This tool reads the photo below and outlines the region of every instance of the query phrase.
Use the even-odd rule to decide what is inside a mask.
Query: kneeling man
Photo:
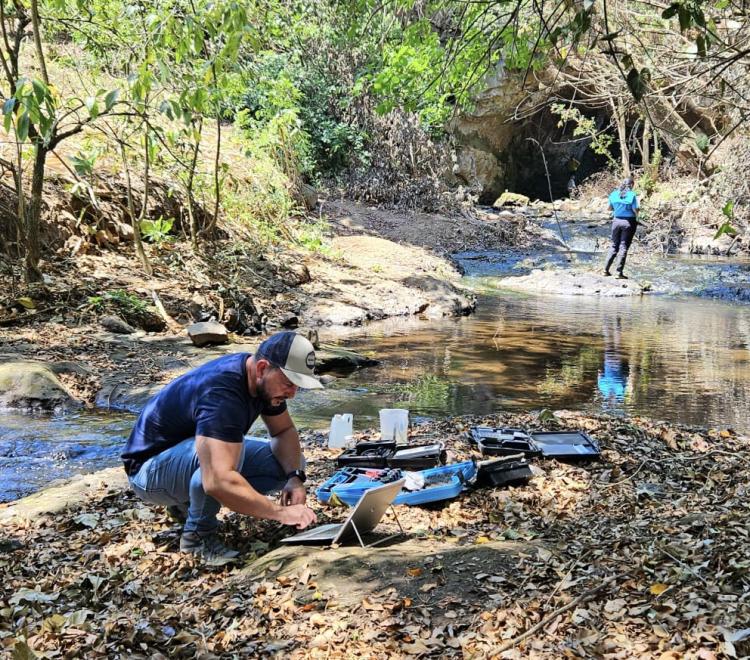
[[[280,332],[265,340],[254,355],[247,353],[231,354],[209,362],[177,378],[149,400],[139,417],[122,454],[123,461],[132,489],[145,502],[167,506],[172,513],[185,519],[180,545],[181,551],[196,554],[208,559],[235,557],[239,553],[226,547],[217,536],[217,514],[222,504],[237,513],[274,520],[303,529],[316,520],[314,512],[306,506],[305,476],[298,433],[287,409],[286,400],[294,397],[298,388],[322,388],[313,371],[315,360],[314,348],[307,339],[293,332]],[[260,415],[272,437],[270,442],[243,438]],[[280,504],[268,499],[264,494],[281,489]]]

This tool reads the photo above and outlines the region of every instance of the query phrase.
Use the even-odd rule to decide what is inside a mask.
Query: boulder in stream
[[[49,411],[77,407],[81,405],[79,401],[72,396],[52,370],[42,363],[27,361],[16,361],[0,364],[0,407],[15,408],[30,411]]]

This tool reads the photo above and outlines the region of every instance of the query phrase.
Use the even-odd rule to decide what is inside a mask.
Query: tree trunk
[[[194,209],[194,199],[193,190],[195,175],[200,148],[200,140],[202,133],[202,118],[200,118],[198,126],[198,135],[195,144],[186,186],[187,202],[187,208],[189,219],[191,242],[193,250],[197,250],[198,246],[198,236],[199,230]]]
[[[25,242],[26,199],[23,184],[23,151],[20,143],[16,141],[17,163],[15,181],[17,200],[16,235],[16,256],[20,257],[23,253]]]
[[[45,85],[49,86],[49,81],[42,43],[41,32],[41,27],[38,10],[38,4],[37,0],[31,0],[31,14],[33,29],[33,35],[38,63]]]
[[[618,98],[610,97],[610,103],[617,130],[620,147],[621,163],[624,177],[630,176],[631,172],[630,167],[629,151],[627,138],[626,112],[623,102]]]
[[[124,144],[121,144],[121,155],[126,176],[128,210],[131,220],[131,225],[133,232],[134,247],[147,275],[151,276],[153,271],[144,249],[141,237],[140,226],[135,210],[131,180],[130,169],[127,159]]]
[[[649,141],[650,133],[650,125],[647,119],[645,117],[643,121],[644,121],[641,146],[642,167],[645,168],[650,164],[650,145]]]
[[[31,199],[26,213],[26,243],[25,278],[27,282],[37,282],[42,280],[42,275],[39,266],[40,257],[39,230],[42,202],[45,167],[47,149],[38,141],[34,146],[34,159],[32,177]]]
[[[213,216],[208,231],[212,231],[218,225],[218,217],[220,209],[220,173],[219,175],[220,163],[221,135],[221,117],[220,112],[217,108],[217,133],[216,148],[214,166],[214,193],[215,195]]]

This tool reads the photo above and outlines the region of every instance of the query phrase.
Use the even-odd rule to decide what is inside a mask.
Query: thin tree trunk
[[[34,146],[34,160],[32,178],[31,199],[26,218],[26,243],[25,276],[27,282],[37,282],[43,280],[39,266],[40,257],[39,230],[42,202],[45,166],[47,149],[38,141]]]
[[[45,85],[49,86],[49,80],[47,72],[45,59],[42,44],[40,23],[37,0],[31,0],[31,16],[33,28],[33,34],[37,57],[40,68]]]
[[[16,248],[17,256],[21,256],[25,240],[25,231],[26,203],[23,182],[23,151],[20,144],[16,140],[17,158],[17,166],[15,174],[15,181],[17,197],[16,239]]]
[[[642,163],[643,168],[646,168],[650,163],[650,145],[649,141],[650,135],[650,125],[647,119],[644,118],[644,122],[642,138],[642,145],[641,149]]]
[[[126,176],[128,210],[131,220],[131,224],[133,232],[134,247],[147,275],[151,276],[153,271],[144,249],[141,237],[139,221],[136,215],[133,197],[130,170],[127,160],[124,144],[121,144],[121,155]]]
[[[187,207],[189,219],[191,243],[194,250],[197,250],[198,244],[198,232],[197,219],[194,210],[194,206],[193,187],[200,147],[200,140],[202,132],[202,124],[203,120],[201,116],[198,126],[198,133],[188,174],[188,178],[186,187],[187,199]]]
[[[610,101],[616,125],[620,147],[621,162],[624,176],[630,176],[630,167],[629,150],[627,140],[626,114],[625,109],[621,100],[610,97]]]
[[[150,182],[150,135],[148,125],[146,123],[146,130],[144,140],[145,147],[144,152],[144,188],[141,209],[137,221],[139,228],[141,222],[146,218],[148,207],[148,202]]]
[[[214,165],[214,191],[215,195],[213,216],[211,222],[207,231],[211,231],[218,225],[218,217],[220,209],[220,173],[219,175],[220,163],[221,135],[221,117],[219,112],[217,110],[217,135],[215,156]]]

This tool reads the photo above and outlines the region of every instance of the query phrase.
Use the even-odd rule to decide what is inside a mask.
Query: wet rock
[[[445,317],[460,316],[466,316],[472,313],[476,307],[476,299],[473,297],[468,297],[461,295],[447,297],[443,300],[431,303],[421,312],[422,316],[429,319],[437,319]]]
[[[100,323],[103,327],[111,332],[119,334],[131,334],[135,332],[135,329],[120,317],[113,315],[107,315],[100,318]]]
[[[635,280],[621,280],[614,277],[606,277],[598,273],[582,271],[562,271],[555,269],[544,270],[536,269],[526,276],[505,278],[502,282],[502,287],[537,294],[581,296],[618,297],[641,295],[645,289]]]
[[[505,191],[495,201],[492,206],[495,208],[501,208],[507,206],[513,206],[524,207],[529,205],[530,201],[528,196],[516,193]]]
[[[100,408],[108,410],[123,410],[131,412],[140,412],[147,401],[161,389],[162,385],[158,384],[135,385],[123,382],[117,376],[105,382],[95,398],[95,405]]]
[[[329,374],[325,374],[321,376],[320,377],[319,379],[322,385],[327,385],[337,380],[338,379],[334,376]]]
[[[200,347],[213,344],[223,344],[228,342],[228,332],[225,326],[220,323],[212,321],[201,322],[190,325],[187,329],[187,333],[194,345]]]
[[[68,391],[52,370],[42,363],[19,361],[0,364],[0,407],[16,408],[31,411],[39,410],[46,411],[79,407],[80,403]]]
[[[357,369],[377,365],[379,361],[361,354],[338,347],[327,345],[316,351],[316,371],[321,374],[329,372],[333,372],[342,375],[348,374]]]

